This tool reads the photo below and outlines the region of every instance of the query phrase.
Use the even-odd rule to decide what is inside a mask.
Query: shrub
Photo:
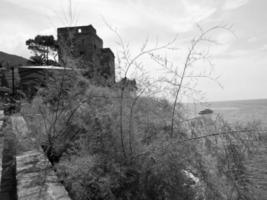
[[[202,117],[189,121],[184,121],[183,112],[179,111],[175,116],[175,123],[172,138],[169,133],[171,126],[170,119],[172,109],[168,101],[145,97],[141,97],[133,107],[135,97],[125,93],[124,101],[121,101],[119,89],[91,85],[81,77],[74,76],[68,80],[69,87],[63,90],[59,83],[44,90],[39,91],[39,95],[29,104],[24,105],[23,111],[39,117],[28,117],[32,130],[37,132],[36,138],[41,138],[40,142],[49,158],[52,162],[60,178],[67,188],[73,199],[81,200],[86,199],[130,199],[150,200],[161,199],[167,200],[178,199],[198,200],[205,199],[252,199],[255,194],[251,183],[248,177],[248,170],[246,166],[246,161],[256,148],[258,139],[257,132],[259,125],[253,124],[231,126],[220,118],[213,120]],[[120,128],[121,118],[123,123],[122,136]],[[124,106],[123,113],[120,113],[120,106]]]

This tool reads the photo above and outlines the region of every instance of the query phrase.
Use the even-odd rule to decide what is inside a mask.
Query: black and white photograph
[[[0,0],[0,200],[267,200],[267,1],[263,0]]]

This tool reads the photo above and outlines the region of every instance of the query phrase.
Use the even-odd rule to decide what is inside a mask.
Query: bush
[[[176,114],[174,136],[170,137],[169,133],[170,127],[171,107],[168,101],[145,97],[140,98],[134,106],[135,97],[125,93],[123,101],[120,97],[120,90],[90,85],[84,78],[76,77],[67,80],[71,83],[64,92],[58,92],[63,88],[57,84],[39,92],[31,104],[25,104],[23,110],[36,134],[47,155],[54,165],[60,178],[65,185],[73,199],[78,200],[91,199],[95,200],[106,199],[170,200],[175,199],[187,200],[216,199],[253,199],[254,195],[245,162],[257,146],[257,132],[259,125],[250,123],[246,126],[237,125],[233,127],[221,119],[209,120],[203,117],[190,121],[183,121],[183,112]],[[254,130],[255,134],[247,134],[246,130]],[[121,118],[123,123],[122,136],[120,128]],[[123,113],[120,113],[120,106],[124,106]],[[33,115],[38,117],[29,117]]]

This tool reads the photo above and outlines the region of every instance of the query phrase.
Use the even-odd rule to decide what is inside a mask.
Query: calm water
[[[267,99],[262,100],[249,100],[233,101],[215,102],[211,102],[203,104],[192,104],[188,105],[189,112],[189,116],[192,117],[197,116],[199,111],[208,108],[214,111],[213,115],[221,114],[225,120],[231,123],[239,122],[244,123],[252,121],[261,121],[263,129],[267,130]],[[265,139],[260,152],[252,158],[248,164],[248,168],[250,169],[250,177],[254,184],[257,188],[258,200],[267,200],[267,133]]]
[[[209,108],[213,110],[215,115],[219,114],[223,115],[224,119],[232,123],[237,122],[241,122],[245,123],[247,122],[256,120],[257,121],[261,121],[263,126],[267,128],[267,99],[263,99],[265,100],[248,100],[234,101],[212,102],[200,104],[191,104],[187,107],[190,109],[190,115],[195,116],[199,113],[198,112],[204,109]]]

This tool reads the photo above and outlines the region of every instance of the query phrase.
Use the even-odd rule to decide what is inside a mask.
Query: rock
[[[43,152],[36,150],[25,152],[17,157],[16,155],[17,169],[17,190],[18,200],[37,200],[35,199],[44,200],[70,200],[67,192],[64,187],[60,184],[58,179],[49,161],[45,156]]]
[[[29,150],[20,150],[20,152],[17,152],[16,159],[16,171],[17,191],[17,200],[70,200],[68,193],[64,187],[59,181],[57,176],[51,164],[40,147],[38,148],[34,145],[29,143]],[[16,138],[20,144],[25,143],[26,139],[30,139],[30,131],[27,126],[26,122],[22,116],[13,115],[11,118],[12,125],[12,129],[16,136]]]
[[[0,120],[3,120],[4,118],[4,111],[2,110],[0,110]]]
[[[26,122],[22,116],[11,116],[12,128],[17,138],[20,139],[20,137],[28,137],[29,132],[28,127]]]
[[[212,114],[213,112],[213,110],[209,109],[205,109],[201,111],[197,114],[201,115]]]

